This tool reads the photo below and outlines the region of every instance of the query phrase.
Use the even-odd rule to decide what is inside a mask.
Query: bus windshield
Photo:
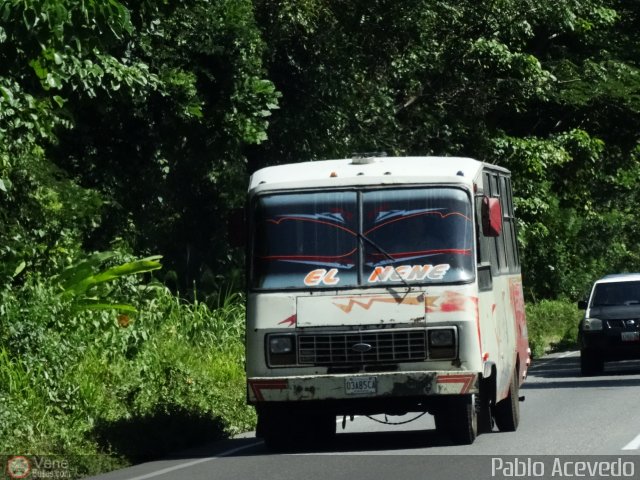
[[[466,192],[458,188],[433,187],[429,188],[383,189],[361,191],[346,191],[272,194],[259,197],[255,208],[252,265],[252,287],[264,289],[365,287],[369,286],[465,282],[474,279],[473,256],[474,237],[470,198]]]

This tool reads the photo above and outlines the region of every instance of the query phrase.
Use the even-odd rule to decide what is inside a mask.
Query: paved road
[[[251,434],[191,451],[172,459],[144,464],[98,477],[105,480],[142,479],[172,480],[177,479],[285,479],[378,478],[388,480],[422,478],[436,479],[455,478],[506,478],[495,458],[503,455],[506,462],[528,462],[532,475],[531,463],[538,460],[548,462],[560,455],[608,455],[612,457],[587,457],[599,461],[622,459],[635,462],[635,477],[640,476],[640,360],[606,364],[604,376],[585,378],[579,376],[578,352],[567,352],[546,357],[535,363],[521,392],[527,398],[521,406],[521,422],[518,431],[513,433],[494,432],[479,436],[473,445],[458,447],[436,433],[432,417],[427,414],[405,425],[385,425],[365,417],[358,417],[352,422],[348,421],[345,430],[338,426],[339,433],[330,450],[296,455],[273,455]],[[416,416],[411,414],[403,417],[388,417],[388,421],[401,423]],[[376,421],[384,421],[385,416],[375,416]],[[544,477],[550,478],[548,465]],[[533,457],[546,454],[551,457]]]

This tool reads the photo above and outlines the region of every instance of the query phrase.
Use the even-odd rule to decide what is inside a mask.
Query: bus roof
[[[249,191],[275,190],[282,189],[324,187],[345,187],[359,185],[408,184],[423,183],[456,183],[471,186],[486,164],[470,158],[460,157],[449,157],[418,156],[414,157],[356,157],[349,159],[341,159],[305,162],[267,167],[257,171],[251,177]],[[506,172],[503,168],[491,165],[491,168]]]

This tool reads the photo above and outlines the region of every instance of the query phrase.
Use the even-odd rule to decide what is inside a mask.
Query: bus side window
[[[492,173],[492,196],[499,198],[503,214],[503,230],[500,235],[496,239],[496,247],[499,264],[498,267],[500,272],[508,272],[509,266],[507,262],[507,258],[505,246],[507,232],[505,231],[504,226],[505,198],[505,192],[500,179],[505,177]],[[496,188],[495,194],[493,191],[494,184]]]
[[[478,283],[479,291],[488,291],[492,290],[491,252],[490,248],[491,246],[490,242],[491,238],[484,235],[482,229],[482,210],[483,196],[476,196],[476,241],[477,261]]]
[[[505,252],[505,242],[504,238],[505,232],[496,237],[492,237],[487,239],[489,243],[491,252],[490,258],[492,274],[495,276],[508,271],[507,260]],[[501,205],[504,213],[504,200],[501,194],[498,176],[498,173],[488,172],[484,172],[484,188],[485,194],[491,197],[500,199]]]
[[[503,205],[503,211],[504,239],[506,250],[506,255],[509,273],[519,273],[520,267],[517,246],[517,240],[516,233],[511,184],[510,178],[501,175],[500,180],[504,200]]]

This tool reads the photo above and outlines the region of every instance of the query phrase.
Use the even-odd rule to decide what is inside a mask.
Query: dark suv
[[[602,373],[605,361],[616,360],[635,359],[640,358],[640,273],[624,274],[608,275],[598,280],[594,284],[588,301],[578,302],[578,307],[585,310],[585,315],[579,325],[578,342],[581,354],[581,371],[583,375],[593,375]]]

